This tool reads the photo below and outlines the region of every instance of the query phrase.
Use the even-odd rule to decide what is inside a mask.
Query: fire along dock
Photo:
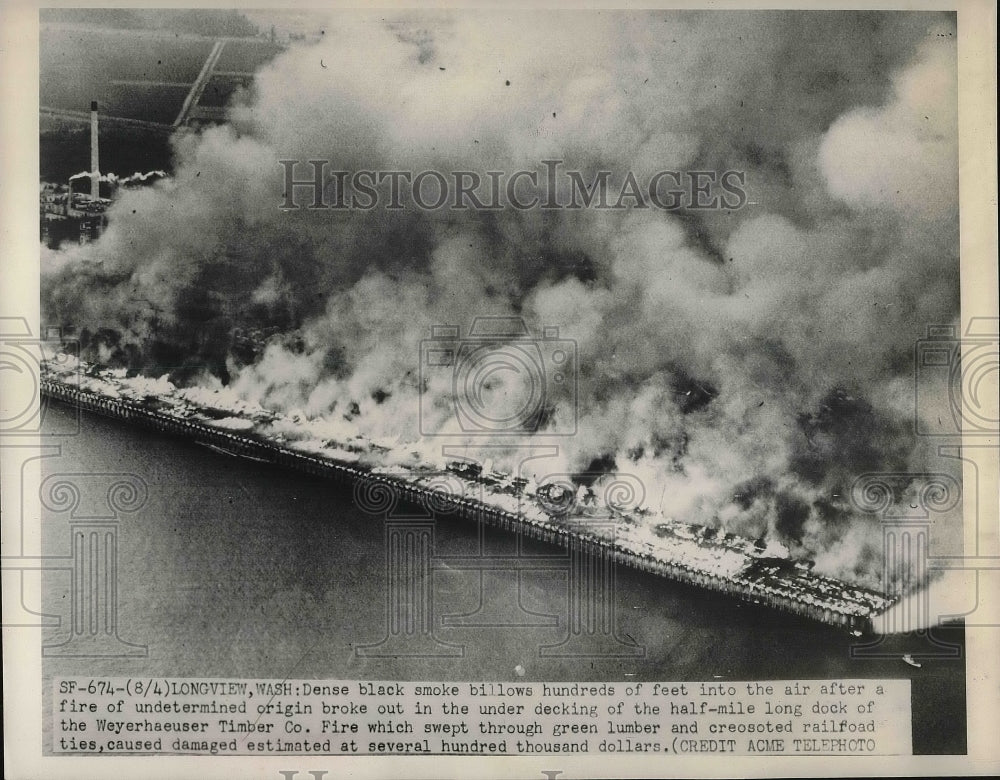
[[[887,610],[895,601],[884,594],[814,573],[811,562],[793,560],[783,545],[752,540],[720,530],[671,520],[646,508],[617,507],[611,500],[596,508],[593,501],[578,500],[576,485],[553,482],[538,484],[503,473],[490,472],[474,461],[450,461],[441,466],[422,464],[384,466],[392,451],[358,435],[344,442],[312,436],[305,422],[235,398],[232,394],[200,388],[177,388],[164,378],[129,377],[124,369],[106,369],[65,355],[42,362],[41,395],[95,413],[195,440],[226,453],[299,470],[352,485],[358,503],[376,509],[398,499],[563,546],[599,552],[620,564],[860,633],[871,631],[873,619]]]

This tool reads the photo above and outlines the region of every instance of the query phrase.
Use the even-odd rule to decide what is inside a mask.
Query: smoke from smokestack
[[[379,17],[340,13],[330,20],[321,43],[292,47],[258,75],[251,98],[231,109],[229,125],[175,138],[176,174],[170,181],[120,195],[100,242],[44,255],[43,308],[48,323],[77,326],[93,357],[196,383],[227,383],[245,398],[327,420],[331,428],[402,440],[428,453],[438,441],[422,437],[421,402],[436,433],[461,431],[450,411],[451,384],[420,385],[420,343],[436,324],[468,327],[477,315],[520,316],[538,334],[548,325],[575,343],[579,367],[575,403],[555,403],[544,422],[555,429],[574,423],[577,434],[560,440],[559,465],[569,472],[609,467],[642,479],[650,503],[670,516],[775,539],[816,557],[819,570],[878,585],[882,534],[870,520],[858,518],[846,497],[859,471],[924,471],[930,451],[912,435],[912,346],[930,325],[958,317],[956,85],[953,13],[460,13]],[[750,202],[740,211],[667,213],[656,209],[279,211],[285,181],[278,160],[329,160],[340,171],[515,171],[557,158],[570,170],[647,176],[657,170],[745,171]],[[259,355],[234,348],[236,332],[277,333]],[[517,464],[517,453],[491,452],[501,465]]]

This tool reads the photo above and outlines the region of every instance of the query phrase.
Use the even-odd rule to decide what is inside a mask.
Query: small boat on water
[[[268,459],[232,450],[214,443],[200,440],[197,440],[196,443],[209,449],[219,454],[223,454],[232,457],[236,457],[245,459],[260,463],[267,464],[272,463]]]
[[[901,659],[907,664],[916,668],[922,668],[922,664],[917,661],[913,658],[911,654],[904,654]]]

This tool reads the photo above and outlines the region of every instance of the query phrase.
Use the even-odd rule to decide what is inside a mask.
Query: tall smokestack
[[[90,165],[91,177],[91,199],[99,199],[100,168],[99,170],[99,139],[98,116],[98,106],[97,101],[91,101],[91,161]]]

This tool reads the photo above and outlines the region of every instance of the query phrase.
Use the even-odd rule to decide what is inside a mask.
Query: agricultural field
[[[198,78],[217,41],[224,41],[220,55],[212,70],[220,75],[209,80],[198,104],[210,108],[222,108],[238,90],[249,86],[253,72],[268,62],[283,49],[280,45],[261,39],[223,39],[157,30],[109,29],[58,23],[42,24],[40,36],[40,103],[42,107],[64,111],[89,111],[91,100],[97,100],[103,115],[141,120],[171,125],[177,119],[185,100]]]
[[[155,117],[147,117],[152,121],[162,121],[169,94],[182,93],[170,122],[176,117],[187,91],[196,79],[214,43],[214,39],[139,30],[98,30],[67,25],[50,25],[42,28],[40,39],[40,105],[54,109],[88,111],[91,100],[97,100],[113,114],[143,119],[143,103],[151,97],[148,91],[128,89],[128,82],[153,82],[170,85],[165,94],[153,99],[152,107]]]
[[[146,84],[112,84],[100,109],[108,115],[168,124],[173,123],[182,108],[185,98],[190,90],[190,85]]]
[[[282,51],[282,47],[278,45],[265,40],[245,39],[247,40],[228,40],[215,69],[219,72],[229,72],[252,73],[270,61]]]

